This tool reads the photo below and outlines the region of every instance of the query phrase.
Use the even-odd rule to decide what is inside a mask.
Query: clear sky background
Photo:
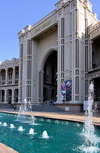
[[[0,0],[0,61],[4,62],[6,59],[10,60],[13,58],[19,58],[19,53],[18,36],[18,32],[22,30],[28,25],[33,25],[39,21],[41,19],[47,15],[55,9],[56,9],[55,4],[60,0]],[[100,0],[90,0],[90,1],[93,5],[93,12],[97,13],[98,16],[97,17],[100,22]]]

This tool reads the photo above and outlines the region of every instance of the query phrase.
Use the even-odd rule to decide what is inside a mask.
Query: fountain
[[[2,118],[0,118],[0,120],[2,123],[6,123],[8,126],[10,123],[15,126],[13,127],[18,127],[13,129],[6,126],[7,127],[0,126],[0,141],[6,144],[12,148],[15,149],[14,147],[16,147],[16,150],[19,152],[26,152],[28,153],[33,152],[33,147],[35,153],[41,152],[43,153],[47,152],[51,152],[53,153],[55,152],[60,153],[64,152],[71,153],[100,153],[99,147],[100,149],[100,143],[98,143],[100,135],[100,129],[97,125],[94,129],[94,132],[96,132],[96,134],[93,138],[91,134],[93,132],[86,132],[86,129],[84,124],[77,123],[63,120],[59,120],[59,125],[57,121],[56,124],[54,119],[49,119],[52,121],[48,123],[49,120],[47,118],[43,118],[35,117],[37,122],[37,127],[28,123],[24,122],[26,123],[15,122],[16,116],[17,115],[7,115],[7,113],[3,114],[2,112]],[[92,144],[88,137],[88,134],[86,133],[90,133],[89,136],[91,135],[92,140]],[[94,143],[94,140],[98,140],[97,141],[96,143]],[[28,116],[29,120],[31,116],[30,117]],[[88,115],[85,116],[88,117]],[[10,127],[12,127],[11,124]],[[45,132],[44,130],[45,127]],[[84,129],[83,127],[84,125]],[[83,132],[82,130],[83,128]],[[36,134],[35,132],[36,130]]]
[[[34,124],[35,119],[33,115],[31,115],[30,118],[30,122]]]
[[[58,120],[54,120],[56,121],[54,122],[58,124],[60,122]]]
[[[29,100],[28,107],[28,109],[31,113],[32,111],[32,106]]]
[[[26,99],[24,99],[24,104],[23,102],[19,108],[19,111],[17,117],[17,121],[25,122],[29,122],[27,120],[27,118],[25,114],[25,112],[32,112],[32,106],[30,102],[31,101],[27,102]],[[33,121],[33,114],[31,117],[31,121]]]
[[[42,138],[49,138],[47,131],[43,131],[42,136]]]
[[[15,128],[13,124],[10,124],[10,128]]]
[[[81,125],[78,123],[76,123],[76,126],[79,127]]]
[[[34,129],[30,128],[29,133],[30,134],[35,134],[34,131]]]
[[[48,120],[46,121],[50,123],[52,121],[50,119],[46,119]]]
[[[26,106],[26,102],[27,104],[26,99],[24,99],[24,103],[20,105],[22,106],[19,107],[19,112],[17,116],[17,121],[21,121],[25,119],[25,115],[23,114],[27,111]]]
[[[31,115],[29,121],[30,124],[33,125],[40,125],[36,123],[35,124],[35,119],[33,115]]]
[[[92,106],[93,107],[94,91],[94,86],[92,82],[89,87],[88,103],[87,111],[85,113],[85,122],[84,127],[82,133],[82,135],[84,135],[85,140],[84,144],[80,147],[78,148],[81,150],[85,152],[86,153],[91,153],[89,152],[93,153],[97,153],[97,151],[100,151],[99,147],[98,149],[98,144],[100,141],[100,140],[95,134],[95,129],[94,127],[92,117],[93,119],[93,110]]]
[[[23,127],[21,125],[18,129],[18,131],[24,131]]]
[[[24,103],[25,104],[21,106],[19,110],[19,116],[20,116],[17,120],[22,121],[21,123],[15,122],[15,120],[16,116],[14,115],[11,116],[6,114],[2,114],[1,120],[1,124],[6,127],[8,122],[12,120],[11,125],[10,123],[10,128],[0,126],[0,132],[1,130],[0,139],[1,141],[2,139],[5,144],[7,141],[9,146],[9,140],[10,142],[11,147],[14,147],[13,142],[16,143],[17,148],[18,152],[23,152],[24,149],[27,153],[33,152],[33,148],[34,148],[34,152],[38,152],[38,150],[43,153],[51,151],[51,152],[55,152],[59,153],[64,152],[73,153],[71,152],[84,153],[100,153],[100,128],[97,127],[99,126],[94,127],[92,117],[93,119],[93,105],[94,87],[92,82],[89,87],[88,106],[87,110],[85,113],[85,123],[83,124],[73,122],[54,119],[41,118],[35,117],[32,115],[26,117],[25,112],[28,111],[27,107],[28,105],[25,99]],[[35,124],[37,125],[42,125],[36,128],[37,133],[35,133],[33,128],[32,128]],[[17,137],[14,137],[18,131],[23,131],[25,130],[25,132],[20,132],[17,136]],[[9,129],[14,127],[14,124],[16,128],[19,124],[19,129]],[[37,123],[38,124],[34,123],[36,118]],[[6,133],[7,137],[5,139],[5,135]],[[23,122],[23,121],[27,120],[27,122]],[[44,132],[44,126],[46,130]],[[49,131],[49,136],[47,132],[47,131]],[[17,144],[16,142],[17,138],[18,138]],[[25,128],[24,130],[23,128],[24,126]],[[17,131],[17,132],[14,131],[18,130]]]
[[[7,123],[5,122],[4,121],[3,126],[7,126]]]

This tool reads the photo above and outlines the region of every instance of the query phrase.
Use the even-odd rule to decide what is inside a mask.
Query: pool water
[[[0,126],[0,142],[3,143],[19,152],[20,153],[82,153],[83,151],[79,149],[80,145],[81,147],[83,143],[84,145],[84,136],[81,135],[83,127],[83,124],[81,123],[73,122],[69,122],[60,120],[56,120],[43,118],[35,118],[35,124],[25,123],[15,120],[17,119],[17,115],[10,114],[4,113],[0,113],[0,122],[2,123]],[[100,137],[100,127],[96,126],[95,129],[96,132],[95,132],[98,137]],[[43,131],[47,131],[49,138],[43,139],[42,136]],[[30,127],[31,128],[33,128],[35,133],[36,134],[29,134]],[[18,129],[21,125],[25,131],[18,131]],[[16,127],[14,128],[10,128],[10,124],[12,124]],[[5,122],[7,123],[7,126],[3,126],[4,121]],[[96,152],[93,153],[100,153],[100,151]],[[99,149],[100,148],[100,144],[98,144]],[[27,120],[29,117],[30,116],[27,116]]]

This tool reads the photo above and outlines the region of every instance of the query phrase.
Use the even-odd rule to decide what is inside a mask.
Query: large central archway
[[[57,51],[53,51],[47,58],[45,62],[43,72],[44,70],[43,83],[43,101],[47,101],[48,99],[48,101],[52,100],[54,101],[56,100],[57,90],[57,82],[56,78],[57,80],[57,74],[56,76],[57,70]]]

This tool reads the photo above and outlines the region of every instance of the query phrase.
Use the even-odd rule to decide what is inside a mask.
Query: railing
[[[98,64],[93,64],[91,69],[89,69],[89,72],[96,71],[100,70],[100,63]]]
[[[6,84],[4,83],[6,82],[2,82],[2,85]]]
[[[19,79],[15,79],[14,81],[12,80],[8,80],[6,84],[6,81],[1,81],[0,86],[5,86],[9,85],[7,86],[12,85],[18,85]]]

